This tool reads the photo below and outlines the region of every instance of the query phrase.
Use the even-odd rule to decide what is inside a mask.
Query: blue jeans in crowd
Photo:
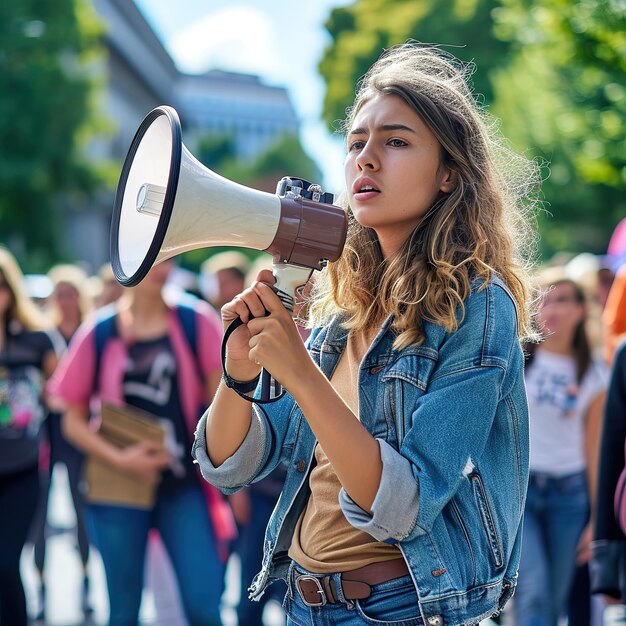
[[[205,499],[200,487],[194,486],[159,495],[153,509],[147,510],[119,506],[88,504],[87,516],[93,540],[102,557],[107,581],[110,609],[109,626],[137,626],[143,586],[146,550],[150,528],[156,528],[168,553],[179,584],[180,595],[189,626],[221,626],[220,602],[224,587],[224,566],[218,555]]]
[[[366,624],[381,626],[423,626],[424,623],[419,614],[418,597],[410,575],[398,578],[373,586],[371,595],[364,600],[345,601],[341,585],[340,574],[332,574],[340,601],[336,604],[327,604],[321,607],[310,607],[305,605],[295,586],[295,578],[302,574],[309,574],[320,578],[321,574],[312,574],[297,565],[292,565],[288,579],[288,590],[283,604],[287,617],[287,626],[362,626]]]
[[[556,626],[560,615],[566,611],[566,604],[574,572],[577,545],[588,518],[589,504],[586,474],[582,472],[557,478],[531,472],[524,515],[522,549],[518,583],[513,602],[516,626]]]

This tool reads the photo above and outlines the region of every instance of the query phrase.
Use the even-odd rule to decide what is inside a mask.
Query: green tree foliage
[[[291,135],[284,135],[253,161],[249,163],[244,163],[233,160],[222,165],[222,174],[228,178],[245,185],[270,192],[274,192],[278,181],[285,176],[299,177],[314,182],[321,180],[321,172],[315,163],[305,152],[297,136]]]
[[[208,135],[201,138],[198,142],[194,152],[197,159],[207,167],[215,171],[219,170],[224,164],[236,158],[236,152],[234,142],[232,137],[228,135]]]
[[[626,4],[610,0],[536,0],[531,3],[520,0],[502,0],[502,6],[494,14],[494,32],[501,39],[510,43],[513,49],[512,60],[508,68],[502,68],[492,74],[495,94],[493,111],[504,120],[503,127],[518,147],[528,146],[549,162],[550,175],[542,185],[549,214],[541,216],[540,225],[544,251],[573,250],[604,251],[613,228],[626,212]]]
[[[491,35],[492,11],[500,4],[495,0],[441,0],[434,2],[427,0],[359,0],[351,5],[334,9],[325,25],[332,39],[320,63],[320,70],[327,84],[323,115],[334,131],[338,120],[344,120],[346,108],[353,102],[355,84],[384,49],[409,39],[440,44],[465,61],[472,61],[482,69],[476,76],[475,89],[489,101],[493,91],[487,75],[491,69],[505,64],[509,47]]]
[[[94,188],[100,178],[100,172],[89,166],[83,152],[94,132],[95,64],[101,62],[99,43],[101,31],[89,0],[59,0],[49,3],[32,0],[0,3],[0,239],[14,250],[27,270],[41,269],[56,258],[56,217],[59,201],[70,202],[75,194],[85,193]]]
[[[622,0],[444,0],[433,4],[422,0],[358,0],[353,5],[333,10],[326,25],[332,40],[319,66],[327,84],[324,115],[332,129],[342,119],[354,96],[354,84],[384,48],[411,39],[459,47],[448,49],[466,61],[473,61],[477,67],[474,86],[490,110],[502,120],[502,132],[528,157],[546,160],[546,179],[543,190],[547,211],[540,215],[541,249],[545,256],[559,250],[603,252],[616,221],[626,214],[626,82],[626,3]]]

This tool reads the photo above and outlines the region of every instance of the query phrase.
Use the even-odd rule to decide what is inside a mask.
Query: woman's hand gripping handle
[[[280,347],[271,337],[277,333],[287,333],[286,341],[296,340],[301,343],[296,329],[294,338],[289,337],[294,333],[287,330],[289,326],[295,328],[291,316],[293,309],[295,288],[307,282],[312,270],[307,268],[285,265],[274,265],[274,274],[268,270],[262,270],[253,285],[222,308],[222,318],[225,328],[225,333],[222,344],[222,360],[225,384],[236,392],[243,398],[251,402],[264,403],[274,402],[282,397],[285,392],[280,382],[272,377],[267,368],[259,371],[259,366],[265,363],[259,359],[265,354],[264,347],[271,344],[279,351]],[[259,399],[245,395],[256,389],[260,376],[261,380],[261,391]],[[278,329],[275,322],[278,318],[281,322]]]

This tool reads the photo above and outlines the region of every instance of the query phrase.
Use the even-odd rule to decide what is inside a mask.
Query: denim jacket
[[[528,475],[528,416],[523,374],[523,356],[517,333],[517,315],[512,295],[498,278],[486,284],[475,281],[459,328],[451,334],[439,325],[424,323],[425,340],[421,345],[394,350],[390,317],[382,326],[361,363],[359,375],[360,421],[379,442],[383,468],[380,484],[370,513],[360,508],[343,489],[338,501],[349,523],[379,540],[398,545],[409,567],[417,591],[421,615],[426,625],[474,624],[500,611],[515,589],[520,552],[521,526]],[[205,478],[228,494],[268,475],[282,459],[289,469],[284,488],[267,527],[262,568],[250,587],[251,598],[258,597],[270,581],[285,577],[290,561],[288,554],[294,528],[310,494],[308,478],[312,467],[316,440],[298,405],[288,394],[273,405],[254,405],[252,424],[241,447],[216,469],[207,457],[205,435],[206,415],[200,420],[192,452]],[[339,317],[311,334],[308,344],[309,353],[327,377],[331,376],[348,339]]]

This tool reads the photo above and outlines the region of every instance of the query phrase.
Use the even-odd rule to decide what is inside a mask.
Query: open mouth
[[[372,197],[380,193],[380,190],[370,184],[366,184],[355,190],[355,197],[361,199]]]

